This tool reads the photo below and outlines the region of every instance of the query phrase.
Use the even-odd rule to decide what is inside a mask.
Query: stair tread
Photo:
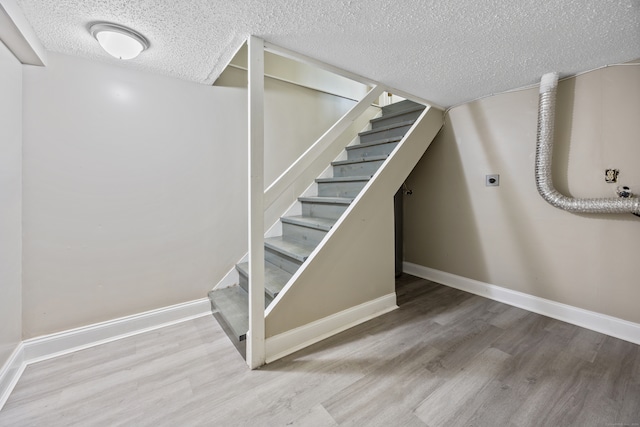
[[[321,230],[326,231],[330,230],[337,220],[335,219],[325,218],[311,217],[299,215],[300,216],[292,216],[282,217],[281,220],[283,222]]]
[[[406,120],[408,121],[404,121],[396,123],[391,124],[374,129],[358,133],[359,136],[364,136],[383,132],[400,127],[411,125],[416,121],[414,120]]]
[[[297,199],[301,202],[323,203],[330,204],[339,204],[348,205],[352,203],[354,199],[353,198],[331,197],[325,197],[313,196],[311,197],[300,197]]]
[[[398,102],[393,103],[382,107],[383,114],[389,114],[393,113],[397,111],[405,111],[412,108],[416,106],[422,106],[424,105],[419,103],[406,99],[405,100]]]
[[[383,114],[382,116],[370,120],[371,124],[372,123],[390,119],[391,118],[404,115],[410,113],[423,110],[426,108],[424,105],[418,104],[419,105],[409,107],[409,108],[395,112]]]
[[[233,286],[226,288],[213,290],[209,294],[210,300],[217,311],[222,317],[234,334],[234,338],[240,341],[244,340],[249,329],[248,322],[248,295],[243,289],[238,286]]]
[[[275,298],[277,295],[283,288],[292,276],[292,274],[268,262],[265,262],[265,291],[271,298]],[[236,268],[243,274],[248,277],[249,275],[249,267],[248,262],[236,264]]]
[[[369,175],[365,176],[356,176],[338,177],[324,178],[320,178],[316,179],[316,183],[321,183],[342,182],[365,181],[366,181],[370,180],[371,176],[372,175]]]
[[[339,166],[353,164],[368,162],[384,160],[389,156],[387,155],[380,155],[376,156],[364,157],[361,158],[349,160],[343,160],[331,162],[332,166]],[[359,145],[354,145],[357,146]]]
[[[265,247],[269,248],[287,256],[298,261],[304,262],[315,248],[316,245],[305,244],[300,242],[286,239],[281,236],[265,239]]]
[[[392,137],[378,140],[374,141],[347,146],[346,149],[348,151],[360,148],[373,146],[383,144],[401,141],[404,136],[395,136],[397,137]]]

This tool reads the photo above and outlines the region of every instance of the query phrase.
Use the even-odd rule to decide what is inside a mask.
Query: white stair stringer
[[[394,230],[393,196],[425,152],[443,124],[443,111],[432,107],[427,107],[418,118],[384,162],[331,228],[325,237],[296,272],[266,310],[265,315],[267,363],[273,361],[306,346],[396,308],[395,297]]]

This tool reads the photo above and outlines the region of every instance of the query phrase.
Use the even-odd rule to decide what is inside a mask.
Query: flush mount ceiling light
[[[123,26],[115,24],[102,22],[91,25],[90,30],[91,34],[99,43],[106,52],[118,59],[132,59],[138,56],[141,52],[149,47],[149,43],[145,37],[133,30]]]

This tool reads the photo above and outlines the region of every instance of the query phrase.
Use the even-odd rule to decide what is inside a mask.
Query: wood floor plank
[[[512,420],[517,425],[529,425],[534,418],[541,425],[602,425],[598,419],[590,418],[582,424],[578,424],[578,418],[583,410],[588,409],[585,405],[589,392],[589,384],[596,384],[602,376],[602,372],[598,369],[593,369],[593,365],[576,358],[569,354],[562,354],[548,366],[548,373],[544,375],[544,380],[537,380],[537,386],[513,415]]]
[[[436,323],[443,325],[447,325],[456,322],[460,320],[486,311],[489,304],[489,300],[476,298],[466,294],[463,298],[456,298],[456,304],[452,306],[448,306],[446,310],[442,310],[441,312],[434,316],[432,320]]]
[[[311,426],[531,426],[550,425],[575,426],[640,425],[640,346],[404,274],[397,283],[399,309],[348,330],[252,372],[213,318],[206,317],[131,337],[28,366],[0,415],[0,426],[22,427],[91,426],[280,426],[288,425]]]
[[[509,354],[514,355],[528,352],[536,346],[550,335],[546,329],[548,325],[554,322],[554,320],[534,313],[529,313],[507,329],[503,335],[494,343],[495,347]]]
[[[549,380],[553,380],[553,373],[548,370],[549,364],[559,357],[564,349],[563,340],[559,337],[546,333],[543,340],[538,340],[536,346],[524,351],[514,353],[503,366],[493,382],[484,392],[485,393],[483,406],[486,410],[478,411],[468,422],[472,425],[519,425],[512,418],[535,392]]]
[[[597,355],[601,347],[605,340],[606,336],[597,332],[578,327],[578,333],[566,344],[567,346],[566,350],[571,352],[573,355],[589,362],[594,362]]]
[[[483,402],[478,398],[484,388],[490,385],[503,366],[511,356],[495,348],[488,348],[477,355],[450,380],[445,383],[426,398],[415,410],[416,416],[429,426],[443,426],[466,425],[468,419],[472,417]]]
[[[516,307],[505,306],[507,305],[503,304],[501,305],[506,308],[504,311],[500,312],[494,317],[491,320],[491,324],[495,326],[499,327],[503,329],[507,329],[519,322],[523,318],[531,313],[527,311]]]
[[[435,348],[421,343],[411,347],[399,354],[387,364],[380,366],[369,374],[352,385],[336,393],[322,404],[338,423],[345,423],[353,425],[391,425],[411,413],[424,396],[441,385],[441,379],[436,376],[425,371],[425,365],[441,351]]]
[[[600,367],[604,372],[599,382],[593,385],[592,391],[594,395],[593,400],[605,404],[603,410],[608,412],[607,422],[620,423],[624,424],[631,420],[640,424],[640,346],[610,337],[605,337],[594,361],[594,365]]]
[[[338,424],[331,416],[322,405],[318,404],[311,408],[308,412],[301,415],[296,418],[286,425],[308,427],[329,427],[338,426]]]

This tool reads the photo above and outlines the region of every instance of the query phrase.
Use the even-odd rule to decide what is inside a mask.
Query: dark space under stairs
[[[346,147],[347,159],[332,162],[333,178],[316,178],[318,193],[316,197],[298,197],[302,207],[302,215],[281,217],[283,236],[265,238],[265,308],[269,305],[311,253],[390,154],[423,111],[426,106],[406,100],[383,107],[381,116],[370,121],[372,129],[359,134],[360,143]],[[248,329],[248,262],[235,265],[239,275],[239,285],[210,291],[209,295],[214,315],[238,350],[245,358],[245,346]]]

